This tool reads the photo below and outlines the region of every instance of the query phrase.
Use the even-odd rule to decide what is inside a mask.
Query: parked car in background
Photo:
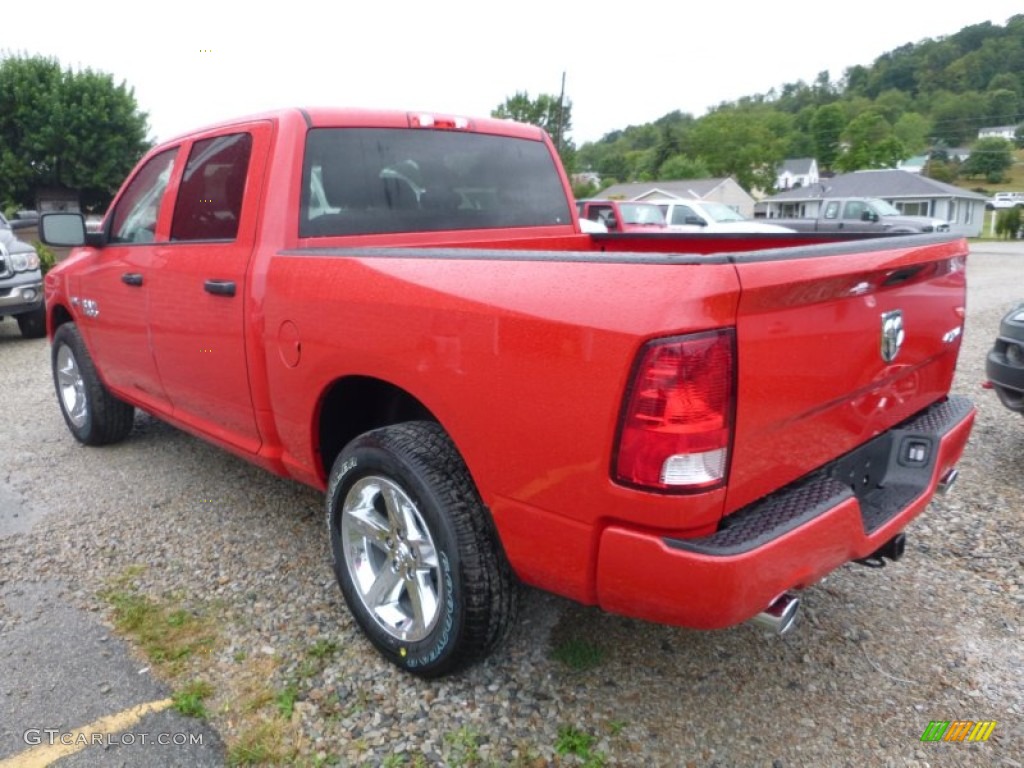
[[[13,317],[17,320],[21,334],[26,338],[40,338],[46,335],[46,321],[41,270],[38,255],[32,246],[18,239],[6,218],[0,213],[0,318]]]
[[[684,201],[659,201],[655,204],[664,212],[668,227],[674,231],[718,233],[774,233],[795,232],[792,228],[746,218],[724,203],[700,200],[686,200]]]
[[[990,210],[997,210],[1018,207],[1024,208],[1024,193],[1018,192],[998,192],[993,197],[986,201],[986,208]]]
[[[950,231],[949,221],[927,216],[905,215],[887,201],[878,198],[856,197],[822,199],[817,217],[771,219],[772,223],[788,227],[799,232],[823,232],[836,231],[899,234],[914,234]]]
[[[1021,301],[1002,318],[997,338],[986,359],[986,374],[989,387],[995,390],[1000,400],[1008,409],[1024,415],[1024,301]]]
[[[38,226],[39,212],[35,210],[20,210],[15,212],[14,217],[8,221],[12,230],[16,231],[20,229],[24,229]]]
[[[660,208],[652,203],[614,200],[594,200],[587,199],[576,201],[580,221],[587,220],[600,223],[605,226],[608,232],[656,232],[668,230],[665,218]]]

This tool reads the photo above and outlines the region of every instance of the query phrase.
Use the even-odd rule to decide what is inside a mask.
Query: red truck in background
[[[492,651],[513,621],[519,582],[625,615],[694,628],[724,628],[755,618],[785,630],[798,606],[794,593],[848,562],[898,559],[904,530],[937,491],[951,485],[974,419],[972,403],[949,394],[964,323],[966,241],[949,235],[860,238],[816,233],[730,235],[582,234],[568,182],[548,136],[535,127],[497,120],[341,109],[293,109],[227,122],[160,144],[143,159],[113,201],[99,233],[88,232],[78,214],[44,215],[40,230],[47,243],[80,246],[44,279],[53,372],[58,403],[73,437],[92,446],[126,439],[137,407],[278,474],[323,489],[336,579],[359,626],[387,659],[419,676],[439,676]]]
[[[597,200],[583,199],[576,202],[579,219],[598,223],[604,226],[608,232],[636,232],[655,233],[667,230],[668,226],[663,211],[653,203],[615,200]]]

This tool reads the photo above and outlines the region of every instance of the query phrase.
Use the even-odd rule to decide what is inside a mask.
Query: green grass
[[[585,639],[570,638],[559,643],[552,649],[551,657],[575,671],[584,671],[597,667],[604,661],[605,653],[601,647]]]
[[[112,606],[114,624],[118,631],[134,640],[154,665],[172,674],[180,672],[184,662],[195,655],[206,652],[216,644],[217,636],[213,624],[204,617],[170,602],[159,602],[139,593],[130,583],[132,577],[127,572],[111,588],[102,592],[100,596]]]
[[[601,750],[594,750],[594,746],[597,740],[594,736],[573,726],[561,726],[559,730],[554,750],[561,756],[572,755],[577,757],[585,768],[599,768],[605,764],[608,758]]]
[[[205,718],[208,713],[203,703],[204,699],[208,698],[214,693],[211,685],[204,681],[195,680],[187,684],[172,695],[174,709],[187,716],[199,718]]]

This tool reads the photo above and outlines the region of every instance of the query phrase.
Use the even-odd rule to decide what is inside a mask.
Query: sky
[[[140,109],[148,114],[151,140],[160,141],[222,119],[291,106],[348,106],[484,116],[517,92],[559,94],[565,77],[565,94],[572,104],[572,139],[579,145],[628,126],[650,122],[676,109],[699,117],[713,106],[801,80],[810,83],[825,69],[835,82],[850,65],[870,65],[877,56],[907,43],[953,35],[963,27],[988,21],[1002,26],[1010,16],[1024,11],[1015,0],[945,4],[860,0],[843,13],[841,5],[821,2],[695,2],[691,0],[569,3],[552,0],[481,1],[439,0],[367,2],[303,0],[262,4],[220,0],[135,4],[105,0],[51,0],[37,19],[0,28],[0,55],[49,55],[66,68],[104,71],[133,89]]]

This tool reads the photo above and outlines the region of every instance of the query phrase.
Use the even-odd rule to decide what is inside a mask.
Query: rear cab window
[[[415,128],[317,128],[308,132],[304,159],[299,228],[300,237],[418,232],[563,225],[572,223],[570,208],[557,168],[545,142],[519,138]]]

